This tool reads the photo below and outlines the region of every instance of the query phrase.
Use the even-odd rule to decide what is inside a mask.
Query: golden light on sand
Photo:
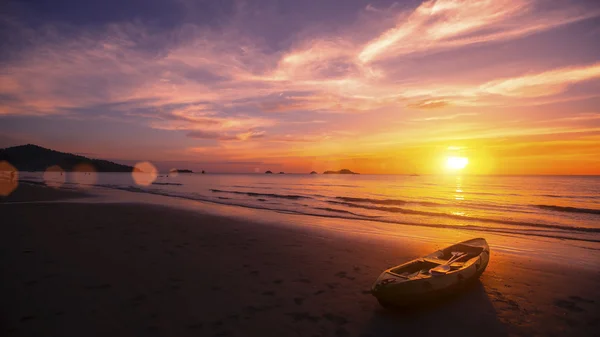
[[[0,196],[7,196],[11,194],[18,186],[18,181],[19,173],[17,169],[7,161],[0,161]]]
[[[452,156],[447,158],[446,163],[446,168],[452,170],[461,170],[465,168],[467,166],[469,162],[468,158],[464,157],[463,157]]]
[[[45,171],[43,175],[43,179],[46,185],[55,188],[59,188],[65,183],[66,179],[66,174],[61,167],[57,165],[49,166]]]
[[[152,184],[156,180],[158,173],[158,171],[154,165],[149,162],[138,162],[134,167],[132,174],[133,179],[136,184],[143,186],[148,186]]]
[[[73,179],[75,183],[79,185],[79,187],[89,187],[95,184],[97,180],[97,174],[95,169],[93,165],[86,163],[76,165],[73,169]]]

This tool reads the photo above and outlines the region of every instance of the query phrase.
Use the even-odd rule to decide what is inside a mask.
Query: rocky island
[[[173,173],[195,173],[191,170],[187,169],[174,169],[169,172]]]
[[[347,169],[342,169],[338,171],[326,171],[322,174],[360,174],[358,173],[350,171],[352,170]]]

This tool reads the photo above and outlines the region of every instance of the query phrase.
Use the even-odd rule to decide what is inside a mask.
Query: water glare
[[[175,177],[179,176],[177,175],[179,174],[177,169],[175,168],[171,169],[169,172],[169,176],[174,178]]]
[[[11,194],[18,186],[19,175],[19,171],[12,165],[6,161],[0,161],[0,196],[7,196]]]
[[[146,161],[147,162],[140,162],[135,165],[132,173],[132,177],[136,184],[143,186],[148,186],[152,184],[156,179],[158,175],[158,172],[155,166],[151,163]]]
[[[55,188],[59,188],[65,183],[66,179],[66,174],[61,167],[57,165],[54,165],[47,168],[44,173],[43,176],[44,183],[48,186]]]
[[[83,163],[75,166],[73,170],[73,179],[76,184],[80,187],[88,188],[96,183],[97,179],[97,174],[95,168],[91,164]]]

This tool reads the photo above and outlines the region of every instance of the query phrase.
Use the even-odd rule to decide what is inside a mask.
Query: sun
[[[452,156],[447,158],[446,163],[446,168],[453,170],[461,170],[465,168],[468,165],[469,161],[467,157],[460,157]]]

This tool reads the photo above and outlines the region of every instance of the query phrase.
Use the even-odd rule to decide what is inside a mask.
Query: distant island
[[[195,173],[191,170],[187,169],[174,169],[169,172],[171,173]]]
[[[279,172],[279,174],[284,174],[284,172]]]
[[[338,171],[326,171],[322,174],[360,174],[358,173],[350,171],[352,170],[347,169],[342,169]]]
[[[317,174],[317,172],[315,171],[311,171],[310,174]]]
[[[270,171],[266,171],[265,174],[271,174],[274,172]]]
[[[105,160],[93,159],[78,155],[56,151],[32,144],[17,146],[0,149],[0,161],[6,161],[15,167],[20,171],[27,171],[31,172],[40,171],[44,171],[52,166],[59,166],[62,170],[67,171],[79,170],[86,171],[93,169],[97,172],[131,172],[135,169],[131,166],[119,164]]]

